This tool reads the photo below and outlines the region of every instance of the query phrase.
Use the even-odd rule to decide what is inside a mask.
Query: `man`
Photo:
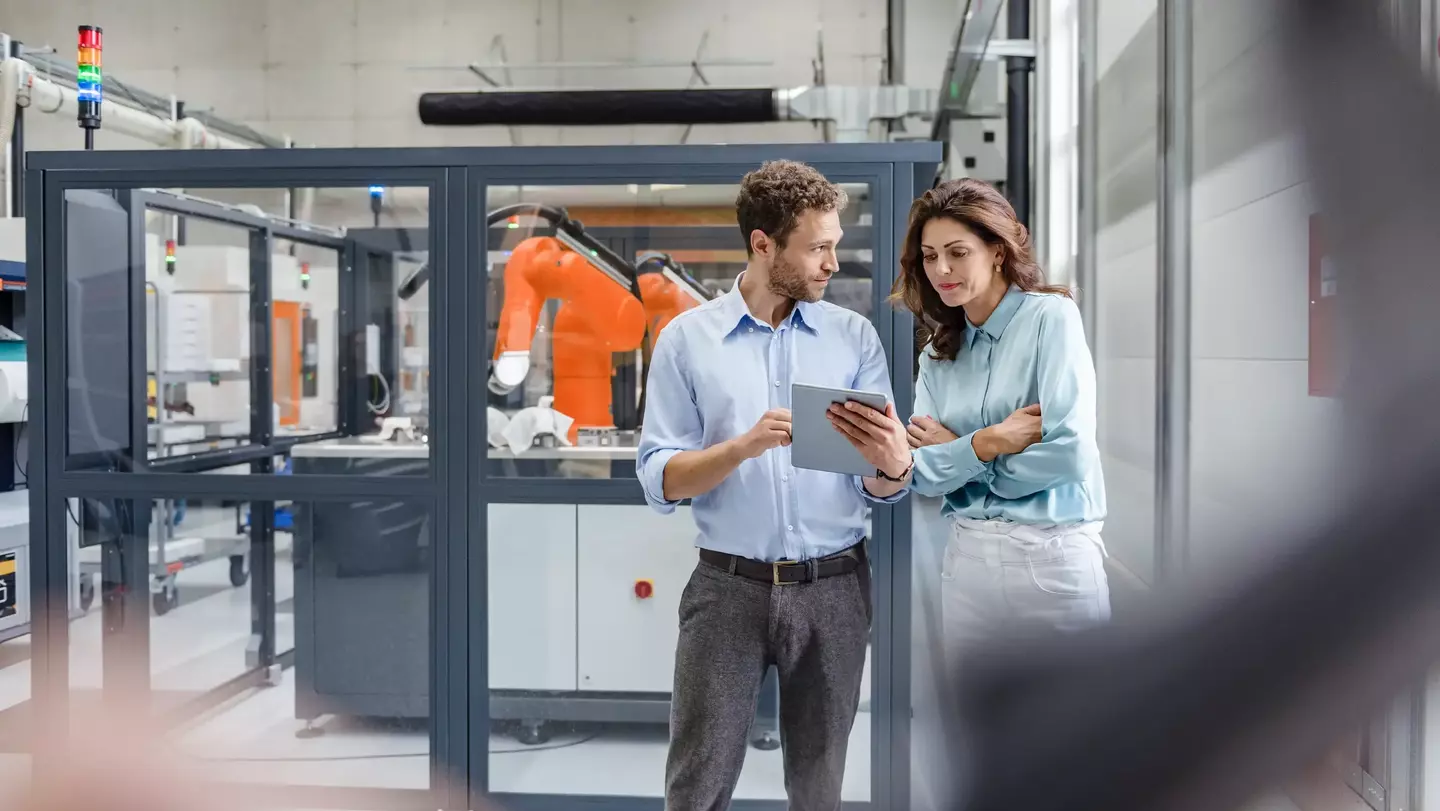
[[[866,499],[892,504],[904,496],[912,464],[905,431],[891,403],[884,414],[856,404],[845,425],[852,442],[876,469],[874,477],[856,477],[794,468],[790,462],[792,381],[892,394],[882,345],[871,323],[854,312],[820,300],[836,269],[845,193],[809,165],[776,160],[744,176],[737,200],[737,216],[750,259],[731,292],[678,316],[660,335],[653,350],[637,469],[648,503],[663,514],[690,498],[699,532],[700,561],[681,598],[665,798],[668,811],[718,811],[727,807],[743,765],[748,732],[764,672],[773,663],[779,672],[781,737],[790,807],[796,811],[833,811],[839,807],[845,756],[858,702],[871,616],[869,563],[864,549]]]

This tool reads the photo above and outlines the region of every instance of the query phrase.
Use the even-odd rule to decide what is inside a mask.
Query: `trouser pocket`
[[[1005,567],[1006,597],[1017,619],[1043,622],[1061,629],[1073,628],[1106,620],[1109,616],[1109,591],[1104,566],[1104,556],[1098,544],[1085,535],[1072,535],[1058,540],[1051,548],[1027,550]]]

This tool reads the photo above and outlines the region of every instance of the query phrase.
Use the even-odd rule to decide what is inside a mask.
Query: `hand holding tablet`
[[[906,432],[884,394],[794,383],[792,387],[793,427],[792,463],[797,467],[874,478],[881,469],[893,478],[908,472],[910,453]]]

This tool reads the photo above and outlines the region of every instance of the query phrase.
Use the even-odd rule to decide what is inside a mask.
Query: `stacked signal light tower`
[[[94,134],[101,126],[101,109],[103,101],[103,81],[102,68],[103,30],[97,26],[81,25],[78,30],[77,71],[78,108],[77,113],[78,126],[85,132],[85,149],[90,150],[94,149]]]

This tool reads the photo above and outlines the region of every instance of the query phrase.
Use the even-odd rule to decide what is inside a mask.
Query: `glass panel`
[[[336,431],[340,428],[341,357],[339,315],[341,309],[340,270],[343,264],[342,252],[277,238],[272,243],[271,289],[272,293],[272,356],[276,429],[278,436],[306,435]]]
[[[634,478],[634,451],[644,400],[645,368],[655,336],[677,313],[730,290],[745,264],[745,240],[738,227],[734,210],[738,184],[690,185],[629,185],[489,187],[487,200],[489,244],[486,328],[490,367],[488,475],[508,477]],[[841,216],[845,234],[839,250],[840,268],[825,292],[826,299],[873,317],[871,199],[868,184],[846,184],[851,201]],[[554,272],[548,260],[573,254],[580,258]],[[568,428],[551,431],[547,403]],[[557,221],[564,216],[574,225],[561,228],[557,243]]]
[[[163,704],[200,699],[262,665],[258,635],[270,634],[264,662],[294,649],[294,586],[292,548],[292,504],[280,504],[274,536],[259,535],[253,521],[255,512],[275,506],[228,500],[186,500],[151,501],[146,589],[153,618],[150,629],[150,683]],[[105,541],[82,548],[79,558],[80,575],[89,593],[104,578]],[[271,548],[274,604],[265,602],[264,585],[252,576],[256,562],[264,559],[260,549]],[[273,630],[262,630],[258,620],[263,616],[272,617]],[[105,517],[98,517],[94,533],[103,538]]]
[[[674,677],[679,601],[698,559],[693,544],[697,532],[686,506],[665,517],[644,506],[575,504],[490,504],[487,521],[491,738],[490,743],[490,791],[511,793],[656,797],[663,793],[668,736],[669,700]],[[784,800],[784,774],[778,742],[778,702],[773,670],[763,685],[735,798]],[[870,717],[866,700],[851,733],[843,792],[846,802],[870,800]],[[870,696],[868,666],[861,695]]]
[[[251,472],[261,438],[252,434],[252,413],[271,416],[278,473],[292,472],[282,456],[293,444],[338,460],[326,473],[366,473],[366,464],[351,451],[381,442],[418,447],[417,462],[389,472],[408,476],[428,473],[429,351],[429,293],[402,295],[402,285],[428,263],[428,188],[373,188],[298,189],[228,189],[67,191],[66,252],[69,393],[67,469],[131,469],[132,445],[143,440],[152,470]],[[270,283],[270,321],[256,325],[256,274],[264,274]],[[131,329],[145,346],[144,371],[129,354]],[[252,369],[269,362],[269,403]],[[132,319],[133,295],[143,289],[144,315]],[[264,354],[255,352],[255,332],[270,332]],[[131,233],[141,234],[141,244],[131,244]]]
[[[101,599],[71,623],[72,709],[79,710],[102,688],[123,698],[127,684],[150,682],[150,703],[183,750],[210,765],[219,779],[244,783],[345,788],[426,789],[430,787],[429,728],[431,510],[425,503],[394,501],[243,503],[189,503],[172,536],[161,542],[155,527],[166,519],[167,501],[139,502],[82,499],[73,503],[72,514],[82,527],[81,572],[97,581]],[[274,554],[274,604],[266,605],[251,565],[267,546]],[[133,543],[147,507],[152,521],[147,559],[137,569],[128,556],[144,546]],[[273,517],[274,535],[249,537],[258,517]],[[134,662],[148,626],[149,662]],[[142,586],[138,599],[120,588],[119,577]],[[267,679],[266,661],[294,662]],[[267,610],[274,623],[257,622]],[[265,654],[295,654],[281,661]]]
[[[487,338],[491,360],[489,476],[631,479],[645,394],[645,370],[654,337],[676,314],[730,289],[745,265],[745,241],[735,220],[737,184],[490,188]],[[487,516],[491,714],[490,791],[515,793],[655,797],[663,795],[680,598],[696,566],[696,529],[687,506],[663,516],[642,505],[585,504],[583,484],[575,483],[575,504],[489,504]],[[871,190],[864,185],[846,185],[851,202],[842,216],[841,266],[825,294],[833,302],[873,316]],[[784,800],[784,769],[778,744],[780,703],[774,669],[762,680],[736,799]],[[842,794],[848,803],[871,800],[871,691],[867,658],[860,710],[850,736]],[[576,424],[546,436],[529,417],[553,396],[553,410]],[[563,226],[560,246],[552,242],[560,218],[583,222],[583,230]],[[549,259],[533,257],[536,249],[553,251]]]

